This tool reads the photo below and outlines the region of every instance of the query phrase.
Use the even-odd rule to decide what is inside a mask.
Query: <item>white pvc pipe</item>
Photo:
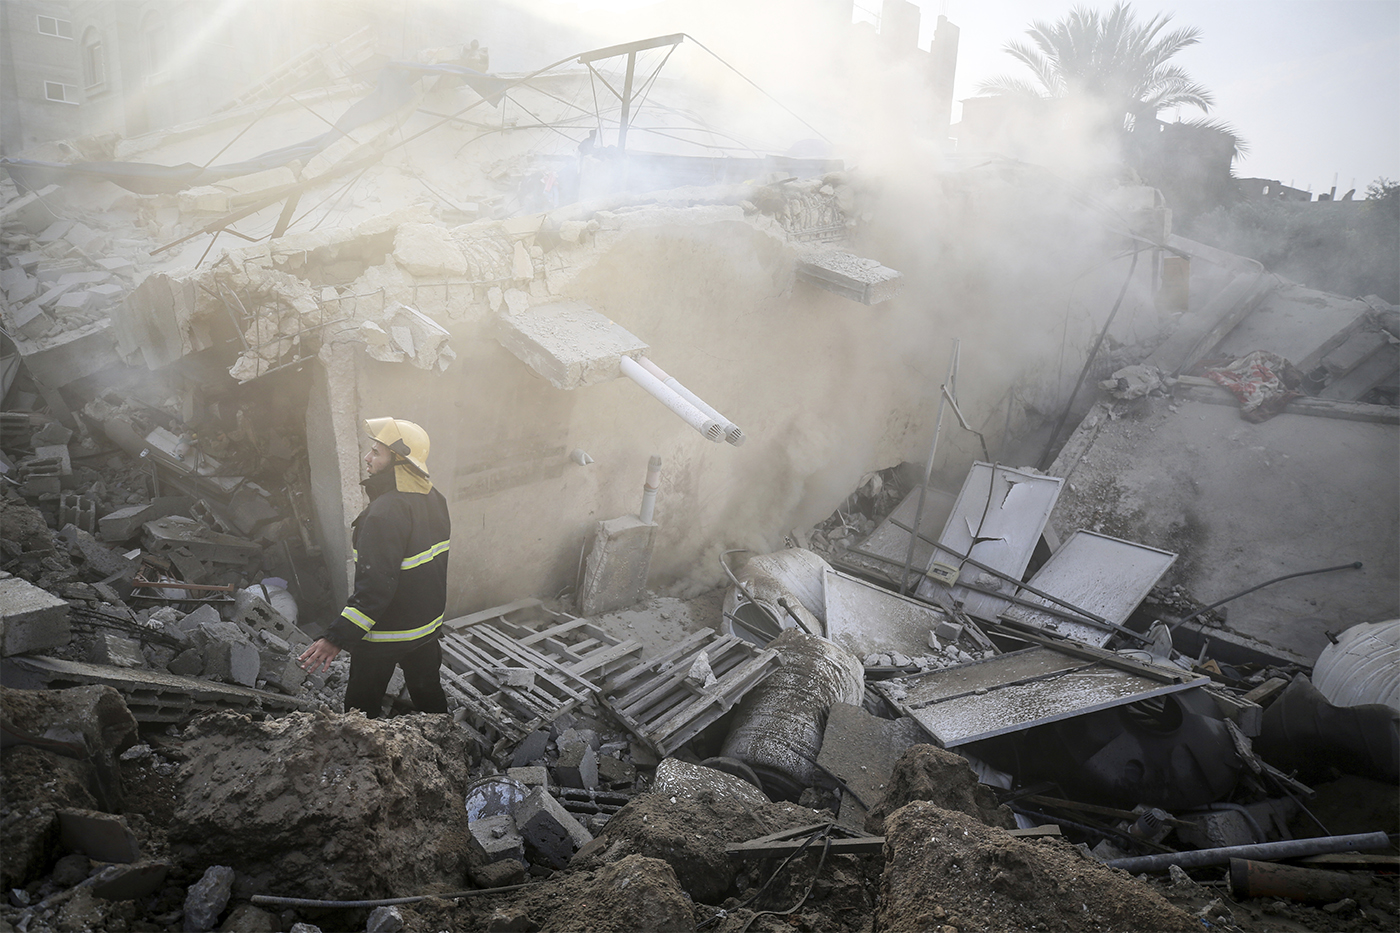
[[[687,401],[723,426],[725,438],[729,443],[735,446],[741,445],[747,437],[736,425],[646,357],[642,357],[638,362],[645,369]]]
[[[643,523],[652,524],[656,497],[659,486],[659,482],[662,459],[657,455],[652,455],[649,461],[648,470],[644,486],[642,501],[638,517]]]
[[[724,436],[724,426],[711,418],[629,357],[623,356],[621,360],[621,372],[641,387],[709,440],[718,443]]]

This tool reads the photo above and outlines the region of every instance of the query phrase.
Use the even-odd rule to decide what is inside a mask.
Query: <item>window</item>
[[[91,88],[99,86],[105,83],[105,50],[96,30],[90,28],[85,32],[83,40],[82,59],[84,83],[85,88]]]
[[[49,16],[37,15],[37,26],[39,34],[68,39],[72,39],[74,36],[72,23],[70,21]]]
[[[75,87],[57,82],[44,81],[45,99],[54,102],[61,102],[76,105],[80,103]]]

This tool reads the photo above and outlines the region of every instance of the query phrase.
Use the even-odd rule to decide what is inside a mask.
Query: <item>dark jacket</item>
[[[436,637],[445,611],[450,524],[447,501],[435,487],[424,493],[398,491],[394,481],[394,470],[383,470],[364,481],[371,502],[352,524],[356,564],[354,590],[344,610],[331,626],[325,637],[342,649],[365,643],[404,642]]]

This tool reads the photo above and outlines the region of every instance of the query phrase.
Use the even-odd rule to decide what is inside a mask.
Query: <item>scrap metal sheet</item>
[[[914,657],[928,653],[928,633],[947,617],[927,605],[891,592],[835,570],[827,569],[824,574],[827,637],[859,658],[874,653],[899,653]]]
[[[861,550],[885,559],[887,561],[874,561],[852,551],[845,559],[898,579],[900,568],[908,556],[910,532],[905,529],[913,527],[918,508],[919,490],[916,486],[875,529],[860,546]],[[922,535],[935,541],[946,523],[955,502],[955,496],[948,492],[929,486],[926,492],[922,514],[918,516]],[[911,576],[917,579],[918,573],[928,566],[933,556],[934,546],[920,537],[915,543],[911,565]]]
[[[928,568],[935,562],[959,566],[962,560],[943,548],[968,556],[1018,580],[1024,572],[1058,498],[1064,479],[977,461],[972,467],[961,489]],[[994,622],[1007,602],[957,585],[951,593],[969,615]],[[1012,592],[1012,585],[967,564],[963,573],[978,580],[978,586]],[[935,598],[940,585],[924,578],[916,591],[921,597]]]
[[[914,717],[941,746],[949,748],[1208,684],[1210,679],[1164,669],[1161,678],[1115,668],[1103,661],[1082,659],[1044,647],[1035,647],[956,667],[872,684],[901,713]]]
[[[1074,533],[1030,580],[1030,585],[1116,624],[1122,625],[1176,559],[1174,553],[1084,530]],[[1107,643],[1113,632],[1105,627],[1072,621],[1030,608],[1008,604],[1002,615],[1099,647]],[[1019,593],[1021,598],[1046,605],[1053,603],[1028,591]]]

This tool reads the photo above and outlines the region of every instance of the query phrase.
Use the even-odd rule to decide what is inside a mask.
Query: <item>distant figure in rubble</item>
[[[344,700],[345,710],[360,709],[370,718],[379,717],[385,692],[396,665],[401,667],[414,706],[419,712],[444,713],[449,712],[440,678],[440,630],[445,610],[450,524],[447,502],[430,481],[426,463],[430,438],[418,424],[401,419],[379,418],[364,421],[372,446],[364,459],[370,476],[362,483],[371,501],[352,524],[356,560],[354,589],[344,610],[327,631],[298,658],[303,669],[314,674],[325,670],[342,649],[351,651],[349,679]]]

